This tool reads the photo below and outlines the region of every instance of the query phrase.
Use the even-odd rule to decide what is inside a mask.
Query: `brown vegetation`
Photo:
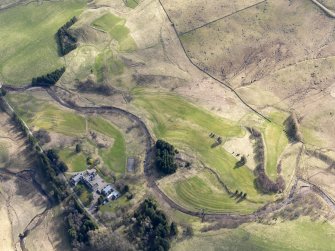
[[[284,123],[285,127],[285,131],[288,138],[290,142],[294,143],[295,142],[301,142],[303,138],[302,139],[302,135],[299,130],[299,124],[298,119],[296,113],[292,112],[290,116],[286,119]]]
[[[264,153],[265,149],[263,141],[261,132],[254,128],[247,128],[249,131],[251,135],[249,136],[251,137],[255,140],[254,149],[254,158],[257,165],[254,171],[255,177],[256,175],[255,183],[256,187],[261,191],[264,193],[274,193],[282,191],[285,187],[285,182],[282,176],[278,177],[274,183],[266,174],[265,169],[265,157]]]
[[[114,88],[106,84],[97,84],[94,80],[87,78],[89,79],[87,79],[83,81],[78,81],[76,86],[77,88],[80,92],[89,93],[94,93],[102,95],[109,96],[115,93],[116,92]]]

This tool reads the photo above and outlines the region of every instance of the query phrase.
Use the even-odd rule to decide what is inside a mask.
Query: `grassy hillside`
[[[135,42],[129,33],[130,33],[129,29],[125,26],[125,20],[118,17],[110,13],[108,13],[97,19],[93,22],[93,26],[97,28],[101,29],[109,33],[111,37],[117,41],[119,45],[119,50],[122,51],[131,51],[135,49],[136,49],[136,44]]]
[[[106,81],[110,81],[112,80],[114,76],[120,75],[123,73],[124,69],[124,65],[122,61],[118,59],[113,55],[112,51],[108,50],[101,53],[95,58],[94,71],[94,72],[97,77],[97,81],[99,82]]]
[[[25,94],[11,94],[7,96],[10,103],[11,103],[16,111],[22,118],[30,127],[34,126],[36,130],[41,128],[55,132],[70,136],[80,136],[85,133],[85,118],[75,113],[68,110],[65,111],[59,108],[55,105],[45,101],[41,99],[36,99],[34,96]]]
[[[255,211],[261,204],[249,202],[245,200],[240,202],[235,198],[231,197],[224,189],[213,175],[207,171],[197,172],[196,175],[185,179],[181,179],[175,182],[164,182],[164,184],[160,186],[168,196],[176,202],[184,207],[194,211],[202,211],[203,209],[207,212],[237,212],[245,214]]]
[[[87,138],[86,123],[87,118],[87,129],[98,132],[113,140],[115,142],[108,148],[97,148],[98,154],[102,159],[104,163],[109,169],[118,174],[124,173],[126,160],[126,150],[125,141],[121,132],[108,121],[100,117],[94,116],[86,118],[83,116],[72,111],[60,109],[58,106],[48,101],[36,98],[32,95],[22,94],[9,94],[7,98],[17,112],[28,125],[35,130],[43,128],[48,131],[53,132],[72,137],[83,139],[83,141],[91,152],[95,152],[97,146]],[[74,146],[66,146],[60,151],[60,155],[69,166],[71,171],[81,171],[85,169],[86,165],[86,158],[89,156],[82,153],[75,155]]]
[[[228,251],[238,251],[242,250],[255,251],[264,251],[268,250],[275,251],[303,251],[307,250],[322,251],[328,251],[335,250],[335,247],[332,241],[335,235],[335,227],[329,223],[318,221],[312,221],[308,218],[301,218],[297,220],[278,223],[270,226],[256,223],[248,224],[232,230],[222,230],[196,235],[195,237],[176,244],[172,249],[176,251],[197,250],[205,250],[212,251],[217,250]]]
[[[105,164],[113,171],[117,173],[125,173],[126,157],[126,150],[125,141],[120,131],[118,130],[108,122],[102,118],[96,117],[90,117],[88,120],[89,128],[96,131],[101,133],[114,139],[114,143],[113,146],[107,149],[100,149],[99,154],[102,158]]]
[[[134,104],[138,107],[145,110],[154,132],[155,136],[166,140],[174,145],[179,149],[191,152],[196,155],[198,159],[217,172],[223,181],[231,190],[235,191],[236,189],[247,193],[248,197],[258,202],[261,202],[269,198],[263,196],[255,189],[254,182],[254,176],[251,170],[247,168],[234,168],[237,160],[234,156],[228,153],[222,146],[212,147],[214,140],[208,136],[212,132],[221,137],[225,140],[226,138],[243,136],[244,132],[239,125],[229,120],[217,117],[210,113],[176,96],[162,93],[148,92],[138,90],[134,92]]]
[[[70,171],[72,172],[76,172],[85,171],[87,166],[86,161],[86,156],[82,153],[76,153],[72,150],[68,149],[62,149],[59,153],[60,158],[66,163],[69,168]]]
[[[64,64],[63,60],[58,56],[57,47],[55,36],[56,31],[72,17],[81,13],[85,6],[86,1],[82,0],[70,0],[66,1],[61,1],[53,2],[43,1],[42,4],[31,3],[27,5],[18,6],[0,13],[0,32],[1,36],[0,45],[0,80],[13,84],[20,84],[30,82],[32,77],[44,74],[52,71]]]
[[[264,127],[262,131],[263,132],[266,149],[266,172],[269,177],[274,181],[277,177],[277,164],[281,155],[285,148],[288,144],[288,140],[286,135],[284,129],[283,123],[287,117],[286,113],[281,113],[273,113],[271,116],[272,123],[265,122]]]

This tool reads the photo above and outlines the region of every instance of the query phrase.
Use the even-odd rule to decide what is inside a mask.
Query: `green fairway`
[[[238,199],[230,197],[214,176],[214,175],[206,171],[204,171],[195,176],[182,180],[176,182],[172,184],[171,183],[167,183],[162,187],[166,194],[176,202],[184,207],[194,211],[202,211],[203,209],[207,212],[229,212],[250,213],[256,210],[261,205],[259,204],[250,202],[245,200],[238,202]]]
[[[280,156],[288,144],[289,143],[285,132],[284,133],[284,128],[283,124],[286,118],[287,118],[287,114],[278,112],[271,114],[270,119],[274,122],[265,122],[264,127],[262,131],[264,136],[264,140],[266,145],[266,172],[269,177],[274,181],[277,177],[277,164]]]
[[[41,111],[31,120],[27,122],[41,128],[53,131],[67,135],[82,135],[85,131],[85,118],[73,112],[66,112],[60,109],[53,105],[45,105]]]
[[[335,227],[328,222],[318,221],[312,221],[308,218],[304,217],[297,220],[278,223],[270,225],[265,225],[254,223],[243,225],[236,229],[228,230],[222,230],[200,234],[194,237],[175,244],[171,249],[176,251],[199,250],[204,250],[213,251],[217,250],[228,251],[239,251],[243,250],[252,251],[304,251],[308,250],[321,251],[330,251],[335,250],[335,245],[332,243],[335,236]]]
[[[109,33],[113,39],[114,39],[118,42],[120,51],[132,51],[136,49],[136,44],[132,37],[131,37],[129,29],[125,26],[125,20],[118,17],[110,13],[108,13],[99,18],[95,20],[92,24],[95,27],[103,30]]]
[[[97,117],[90,117],[88,120],[89,128],[110,137],[114,139],[114,143],[113,146],[107,149],[100,149],[99,154],[103,160],[105,165],[113,171],[118,174],[125,173],[126,157],[126,150],[125,141],[120,131],[118,130],[110,123],[104,119]]]
[[[64,149],[59,152],[59,154],[60,158],[66,163],[69,168],[69,171],[72,172],[76,172],[85,171],[87,166],[86,163],[86,158],[84,154],[82,153],[75,153],[73,150],[69,149]]]
[[[239,125],[231,121],[215,116],[204,110],[195,106],[176,96],[153,92],[151,93],[140,90],[133,91],[135,106],[144,109],[147,113],[153,129],[155,136],[166,140],[180,149],[188,150],[189,149],[198,156],[199,160],[203,161],[206,165],[214,169],[220,176],[223,181],[231,190],[235,191],[236,189],[247,193],[249,198],[261,202],[269,198],[258,193],[254,185],[254,176],[251,170],[247,168],[233,168],[238,160],[226,151],[220,146],[212,148],[214,140],[208,136],[212,132],[220,136],[224,139],[232,137],[241,137],[245,133]]]
[[[1,36],[0,45],[0,80],[13,84],[23,84],[31,81],[32,77],[42,75],[51,72],[60,67],[64,64],[63,59],[58,56],[57,47],[55,36],[56,31],[72,17],[80,14],[85,7],[86,1],[80,0],[69,0],[67,1],[44,1],[38,4],[33,2],[27,5],[22,5],[0,12],[0,32]]]
[[[15,94],[13,95],[8,95],[8,100],[13,106],[16,111],[22,118],[30,127],[35,126],[33,127],[41,128],[66,135],[73,136],[79,136],[85,133],[86,130],[85,125],[85,118],[79,115],[74,112],[61,109],[54,105],[42,100],[38,100],[31,95],[23,94]]]

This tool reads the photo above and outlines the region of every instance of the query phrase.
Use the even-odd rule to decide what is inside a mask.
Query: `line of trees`
[[[57,176],[61,171],[63,173],[67,171],[68,170],[68,166],[64,163],[66,162],[61,161],[57,152],[53,149],[49,149],[46,154],[47,154],[47,156],[52,163],[54,165],[57,172]]]
[[[37,155],[38,166],[42,173],[44,178],[49,182],[50,193],[50,197],[54,198],[58,203],[64,199],[68,196],[67,186],[65,181],[57,176],[61,171],[63,172],[67,170],[67,167],[65,163],[60,161],[58,156],[51,158],[51,154],[49,155],[44,153],[40,147],[39,148],[38,142],[34,136],[30,133],[22,120],[18,117],[16,113],[12,113],[12,121],[27,139],[29,145],[32,151],[35,151]]]
[[[68,232],[73,250],[85,250],[89,245],[89,232],[98,228],[93,221],[87,216],[84,210],[80,207],[76,201],[72,199],[69,202],[65,211],[65,215]]]
[[[291,143],[298,142],[302,141],[302,135],[299,130],[299,123],[297,117],[295,113],[291,113],[291,115],[286,119],[284,123],[285,127],[285,131],[288,138]]]
[[[175,173],[177,169],[177,165],[175,161],[175,157],[176,151],[173,145],[169,144],[169,143],[162,140],[157,140],[155,147],[156,158],[155,160],[157,169],[164,174],[170,174]]]
[[[133,247],[130,242],[117,232],[112,231],[109,229],[105,228],[89,232],[89,240],[90,246],[89,244],[90,249],[88,250],[101,251],[135,251],[134,247]]]
[[[265,168],[265,157],[264,155],[265,149],[263,141],[261,132],[254,128],[247,128],[251,134],[251,137],[255,140],[254,149],[254,158],[257,165],[254,171],[254,173],[256,177],[254,181],[256,188],[265,194],[274,193],[281,191],[285,188],[285,182],[282,176],[280,174],[278,178],[277,178],[275,182],[274,182],[266,175]]]
[[[65,71],[65,67],[61,67],[63,68],[57,69],[54,71],[45,75],[39,76],[35,78],[32,79],[32,86],[36,86],[49,87],[56,84],[56,83],[61,77]]]
[[[3,98],[0,98],[0,107],[11,114],[12,121],[27,139],[31,148],[37,154],[37,167],[46,183],[48,188],[48,197],[53,198],[55,203],[59,203],[69,197],[70,193],[66,180],[58,174],[65,169],[63,165],[66,165],[58,159],[60,158],[55,150],[48,150],[46,153],[40,148],[36,139],[29,131],[23,121],[19,118],[15,112],[11,111]],[[87,214],[85,210],[81,207],[75,199],[71,198],[65,205],[65,217],[68,229],[68,234],[71,240],[72,249],[76,251],[81,250],[87,250],[90,244],[89,241],[89,232],[98,228],[96,225]]]
[[[170,246],[170,241],[178,234],[178,230],[177,226],[173,221],[170,225],[166,216],[162,211],[157,208],[157,204],[154,200],[149,198],[144,200],[136,210],[134,214],[134,223],[129,231],[129,236],[131,240],[136,241],[139,246],[139,250],[154,251],[165,251],[169,250]]]
[[[34,137],[36,138],[40,145],[43,145],[49,143],[51,140],[51,138],[48,132],[44,129],[40,129],[37,131],[33,132]]]
[[[59,202],[65,199],[69,194],[69,190],[68,192],[66,181],[57,175],[59,171],[56,167],[56,166],[51,164],[49,159],[45,154],[40,152],[39,154],[38,152],[39,167],[41,171],[43,176],[48,182],[49,188],[51,189],[51,193],[50,195],[58,202]]]
[[[77,48],[77,39],[74,35],[69,32],[69,28],[78,20],[76,17],[73,17],[64,25],[57,31],[56,36],[57,43],[59,47],[59,52],[61,56],[65,56],[67,54],[71,51]]]

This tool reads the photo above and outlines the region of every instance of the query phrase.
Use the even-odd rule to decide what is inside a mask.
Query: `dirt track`
[[[311,0],[311,1],[321,8],[326,14],[333,18],[335,18],[335,12],[329,9],[321,3],[319,1],[315,0]]]

